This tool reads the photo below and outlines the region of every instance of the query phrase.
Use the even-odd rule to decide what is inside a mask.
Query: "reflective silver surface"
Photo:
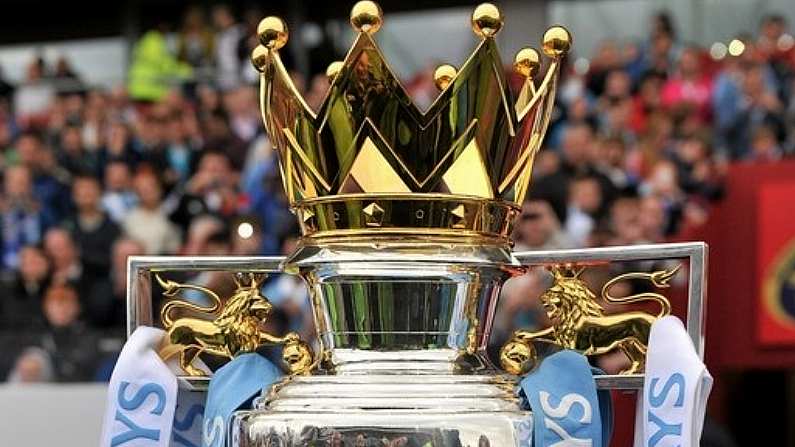
[[[485,349],[501,284],[510,275],[510,270],[499,264],[463,264],[444,261],[412,262],[374,259],[366,262],[358,261],[325,262],[312,265],[304,263],[300,273],[309,286],[315,312],[315,322],[327,363],[326,368],[342,372],[355,370],[366,365],[376,370],[402,369],[399,362],[409,360],[425,365],[424,370],[443,372],[458,372],[462,369],[475,370],[487,368]],[[361,253],[359,259],[371,259],[366,251]]]
[[[510,257],[497,257],[487,250],[470,250],[456,262],[455,253],[444,248],[424,250],[418,259],[407,260],[374,246],[365,245],[293,259],[292,264],[308,284],[324,361],[318,375],[291,378],[279,385],[251,411],[238,413],[232,428],[239,446],[383,445],[484,446],[518,445],[521,429],[529,433],[529,412],[522,410],[515,394],[516,378],[502,375],[490,364],[485,351],[501,285],[510,275],[521,272]]]
[[[259,401],[254,410],[238,412],[232,425],[234,446],[383,446],[387,445],[448,447],[469,446],[515,446],[532,435],[532,420],[529,412],[520,410],[514,391],[515,381],[511,378],[495,375],[404,375],[372,374],[367,376],[357,375],[297,377],[282,385],[276,386],[269,396]]]

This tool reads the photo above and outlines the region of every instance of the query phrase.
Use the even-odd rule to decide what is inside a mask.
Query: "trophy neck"
[[[304,247],[291,258],[288,268],[297,268],[310,287],[315,321],[327,369],[337,375],[406,373],[419,374],[439,374],[464,373],[492,368],[484,355],[502,282],[519,268],[507,249],[491,246],[426,246],[420,247]]]

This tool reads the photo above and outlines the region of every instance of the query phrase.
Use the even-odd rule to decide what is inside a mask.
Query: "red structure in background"
[[[710,263],[706,334],[706,358],[708,366],[717,374],[723,371],[754,369],[779,369],[795,367],[795,326],[789,327],[786,323],[787,315],[775,315],[776,311],[768,302],[764,287],[782,261],[786,260],[795,240],[795,162],[782,162],[773,164],[739,164],[731,167],[727,180],[726,196],[711,214],[704,236],[710,247],[709,259]]]
[[[782,295],[789,291],[795,295],[795,161],[766,164],[735,164],[730,168],[726,181],[726,195],[712,211],[708,223],[690,240],[705,240],[709,245],[709,269],[707,301],[706,348],[705,359],[715,382],[709,405],[710,418],[728,425],[731,418],[729,401],[740,373],[758,370],[780,370],[795,369],[795,314]],[[613,392],[617,422],[612,447],[632,445],[635,393]],[[671,296],[675,302],[685,297]],[[790,291],[785,282],[792,280]]]

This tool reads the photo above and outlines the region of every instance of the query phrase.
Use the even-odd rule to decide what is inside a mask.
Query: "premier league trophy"
[[[441,64],[433,75],[440,94],[426,112],[417,108],[387,64],[374,39],[384,20],[379,6],[364,0],[354,6],[349,19],[358,36],[344,60],[328,66],[329,94],[317,112],[306,106],[278,55],[288,40],[288,28],[280,18],[265,17],[258,27],[260,43],[251,58],[261,77],[260,97],[263,121],[278,153],[284,189],[303,232],[298,249],[287,258],[134,258],[130,263],[130,331],[141,325],[155,325],[151,302],[152,284],[158,282],[168,300],[160,313],[167,340],[160,357],[180,359],[182,388],[206,388],[209,372],[198,364],[200,356],[231,358],[265,344],[281,344],[288,374],[254,401],[253,408],[236,412],[225,429],[234,446],[508,446],[532,444],[533,418],[517,393],[518,377],[534,369],[548,353],[567,348],[590,356],[621,351],[629,361],[624,374],[596,376],[598,388],[641,388],[650,329],[654,320],[671,312],[669,301],[656,290],[667,287],[681,265],[671,264],[650,273],[634,272],[614,276],[597,296],[579,276],[584,269],[614,261],[686,259],[689,288],[687,330],[697,351],[701,353],[706,248],[702,243],[511,253],[511,227],[530,184],[533,162],[549,123],[561,61],[572,45],[571,35],[559,25],[545,31],[541,51],[550,61],[541,77],[542,56],[529,46],[517,52],[512,69],[525,80],[517,99],[512,99],[495,39],[503,24],[502,14],[493,4],[480,4],[472,14],[472,29],[482,41],[461,68]],[[486,353],[502,283],[533,268],[548,269],[553,284],[540,298],[553,325],[537,332],[518,331],[501,349],[497,366]],[[262,329],[272,306],[259,290],[264,274],[278,271],[300,275],[308,287],[320,346],[313,349],[292,332],[280,337]],[[236,273],[237,291],[226,301],[203,286],[184,284],[166,278],[174,270],[214,270]],[[654,311],[605,312],[603,303],[651,302]],[[612,295],[615,286],[625,281],[644,282],[646,292],[620,297]],[[187,288],[209,296],[213,303],[209,308],[185,302],[178,295]]]
[[[322,351],[318,357],[326,374],[297,376],[271,393],[256,410],[238,415],[233,430],[240,434],[240,445],[304,445],[338,436],[346,443],[359,438],[413,438],[418,444],[512,446],[529,414],[518,406],[513,381],[496,372],[484,353],[501,283],[521,268],[510,254],[511,223],[528,187],[532,163],[549,120],[561,58],[568,52],[572,40],[566,30],[557,26],[546,32],[542,49],[553,61],[539,86],[532,79],[541,64],[539,54],[529,47],[516,56],[515,69],[527,79],[517,102],[512,101],[495,40],[504,20],[495,6],[483,4],[473,12],[472,29],[482,40],[474,53],[458,70],[449,64],[436,69],[434,79],[441,94],[425,113],[417,108],[387,64],[374,39],[383,19],[378,5],[367,1],[355,4],[350,21],[358,35],[345,60],[329,67],[330,92],[317,113],[308,108],[292,83],[277,53],[287,41],[287,26],[277,17],[264,18],[258,30],[261,44],[253,54],[253,64],[262,73],[261,108],[270,137],[280,152],[284,186],[302,228],[301,246],[285,263],[305,279],[310,289]]]

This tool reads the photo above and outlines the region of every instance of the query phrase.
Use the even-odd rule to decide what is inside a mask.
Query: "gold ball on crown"
[[[340,61],[335,61],[330,63],[326,69],[325,74],[329,82],[333,82],[334,79],[344,67],[344,62]]]
[[[543,37],[543,51],[547,56],[555,58],[564,56],[570,49],[572,45],[572,39],[570,33],[566,29],[561,26],[553,26],[546,31]]]
[[[517,52],[515,57],[513,66],[516,73],[527,78],[532,78],[537,74],[541,66],[540,55],[534,48],[526,47]]]
[[[260,42],[266,49],[279,50],[288,42],[288,28],[286,24],[280,17],[270,16],[261,20],[257,28],[257,32]]]
[[[453,66],[449,64],[442,64],[437,67],[434,71],[433,76],[434,82],[436,86],[439,90],[444,90],[449,84],[456,75],[458,70]]]
[[[363,32],[371,35],[377,32],[383,24],[383,14],[378,4],[372,1],[358,1],[351,10],[350,18],[350,22],[353,28],[358,32]]]
[[[503,25],[504,21],[502,14],[496,6],[490,3],[483,3],[476,7],[472,14],[472,18],[471,18],[473,30],[479,37],[493,37],[499,32]]]
[[[252,52],[251,57],[251,61],[254,67],[259,71],[263,71],[267,63],[267,59],[270,51],[265,46],[261,45],[257,45]]]

